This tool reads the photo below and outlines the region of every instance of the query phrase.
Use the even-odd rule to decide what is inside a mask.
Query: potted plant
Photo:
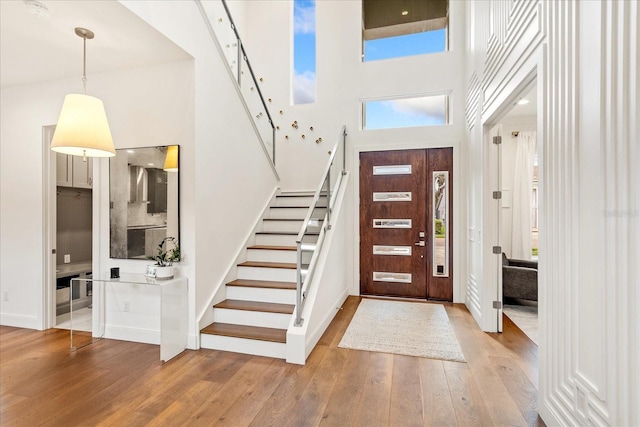
[[[178,243],[174,237],[167,237],[162,240],[158,246],[157,253],[155,256],[148,256],[148,259],[155,260],[155,266],[149,266],[147,275],[151,275],[157,279],[165,280],[174,278],[173,263],[175,261],[179,261],[181,257],[181,251]]]

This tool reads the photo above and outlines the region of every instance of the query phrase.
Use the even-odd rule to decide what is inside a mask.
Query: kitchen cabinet
[[[73,156],[60,153],[56,153],[56,182],[57,186],[80,188],[92,188],[92,183],[93,159],[88,157],[85,162],[81,156]]]
[[[167,172],[161,169],[153,168],[147,168],[148,178],[148,196],[147,213],[167,213]]]

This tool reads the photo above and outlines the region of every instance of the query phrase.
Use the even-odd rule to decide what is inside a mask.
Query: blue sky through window
[[[381,129],[420,126],[441,125],[447,123],[447,95],[438,95],[434,96],[425,96],[410,98],[404,98],[376,101],[367,101],[364,106],[365,110],[365,129]]]
[[[316,90],[316,41],[315,18],[315,0],[294,0],[294,50],[293,54],[294,62],[293,91],[293,104],[299,104],[311,103],[315,102]]]
[[[365,41],[364,46],[365,46],[364,59],[366,61],[385,59],[431,53],[446,51],[446,29],[431,31]]]

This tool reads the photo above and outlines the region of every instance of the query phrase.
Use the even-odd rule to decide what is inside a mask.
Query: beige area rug
[[[504,314],[511,320],[537,345],[538,343],[538,307],[534,306],[510,305],[505,305],[503,309]]]
[[[465,362],[464,356],[454,333],[443,305],[439,304],[418,303],[394,301],[367,299],[362,299],[353,318],[338,347],[352,349],[399,354],[413,356],[461,362]]]

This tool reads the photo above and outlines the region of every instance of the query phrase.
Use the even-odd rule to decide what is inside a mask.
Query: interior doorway
[[[537,87],[535,79],[518,93],[499,120],[494,124],[492,132],[501,134],[501,142],[498,146],[497,165],[498,187],[501,191],[498,206],[498,240],[501,250],[500,259],[498,292],[503,304],[503,313],[537,345],[538,337],[538,237],[539,229],[538,220],[539,172],[537,122]],[[499,330],[502,331],[502,318],[499,318]]]
[[[453,148],[365,152],[360,153],[360,294],[453,301],[453,233],[452,224]]]
[[[45,231],[45,274],[44,287],[46,328],[52,327],[70,329],[73,316],[73,330],[90,332],[92,328],[92,304],[93,290],[91,281],[71,281],[75,278],[88,279],[92,277],[93,167],[93,160],[54,152],[49,149],[56,126],[44,126],[43,131],[43,143],[45,206],[43,222]]]

